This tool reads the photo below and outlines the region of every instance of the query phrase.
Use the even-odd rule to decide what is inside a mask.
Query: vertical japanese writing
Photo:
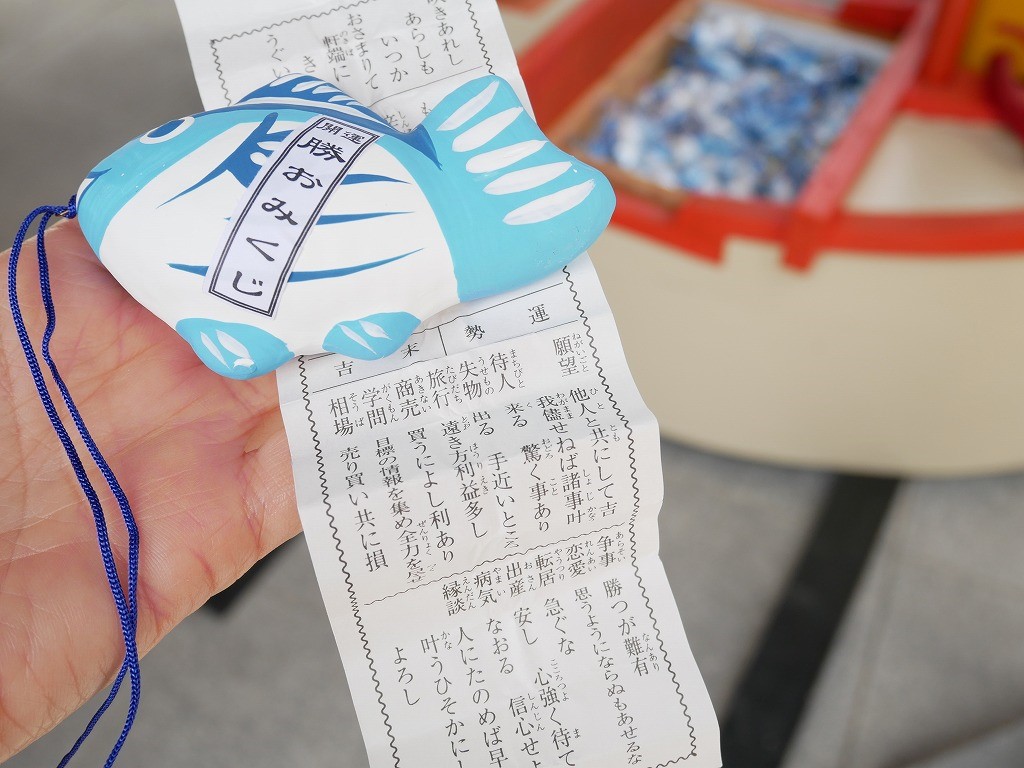
[[[208,274],[206,288],[211,295],[257,313],[272,316],[294,263],[308,234],[331,192],[344,176],[360,153],[380,135],[332,118],[316,118],[293,133],[267,162],[256,178],[226,234],[225,241]]]
[[[703,768],[718,765],[713,720],[674,617],[664,626],[654,616],[674,610],[658,560],[653,504],[657,494],[655,429],[627,377],[599,286],[585,257],[566,272],[504,296],[472,301],[425,323],[395,354],[375,361],[312,355],[283,370],[279,379],[303,522],[359,710],[372,768],[430,765],[440,768],[534,768],[685,764]],[[458,84],[492,71],[519,85],[497,11],[489,0],[358,0],[311,14],[269,11],[249,28],[240,0],[225,0],[236,22],[218,23],[216,39],[189,39],[211,54],[204,80],[211,107],[235,102],[272,74],[295,74],[295,98],[302,99],[305,73],[329,80],[402,131],[411,129]],[[275,288],[278,269],[289,242],[280,234],[303,229],[303,196],[324,192],[330,180],[321,173],[347,156],[335,134],[319,135],[281,169],[281,186],[255,202],[253,212],[275,228],[271,231],[246,231],[237,244],[249,251],[226,285],[242,300],[259,304]]]

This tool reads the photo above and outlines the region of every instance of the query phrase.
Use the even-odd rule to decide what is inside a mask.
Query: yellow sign
[[[994,55],[1005,51],[1012,54],[1017,75],[1024,78],[1024,0],[979,0],[968,34],[963,56],[963,62],[966,67],[977,72],[984,72]]]

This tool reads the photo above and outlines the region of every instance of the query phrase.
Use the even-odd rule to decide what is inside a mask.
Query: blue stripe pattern
[[[407,211],[389,211],[385,212],[375,212],[344,214],[323,215],[317,220],[317,225],[344,223],[382,217],[410,213]]]
[[[374,182],[381,182],[408,183],[406,181],[383,175],[369,174],[347,174],[342,181],[342,185],[355,184]]]
[[[352,266],[321,270],[295,271],[289,277],[288,282],[302,282],[328,278],[341,277],[388,264],[415,254],[423,250],[423,248],[385,259]],[[172,263],[167,264],[173,269],[201,276],[205,276],[209,270],[209,266]]]

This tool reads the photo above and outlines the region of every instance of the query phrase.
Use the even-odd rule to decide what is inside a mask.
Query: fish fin
[[[302,109],[329,115],[337,118],[397,139],[416,149],[436,164],[437,160],[427,132],[420,126],[409,132],[404,132],[389,123],[387,119],[371,107],[364,105],[334,85],[311,75],[290,74],[277,79],[249,93],[238,102],[238,107],[254,106],[265,104]]]
[[[369,360],[382,358],[397,351],[421,322],[418,318],[408,312],[388,312],[373,314],[356,320],[340,322],[333,327],[323,341],[323,347],[326,351],[338,353],[351,358]]]
[[[450,245],[461,300],[468,300],[515,288],[561,268],[591,245],[609,221],[614,205],[614,192],[601,172],[557,148],[540,130],[509,83],[494,75],[466,82],[439,103],[423,123],[432,140],[445,176],[456,184],[464,205],[435,205]]]
[[[220,375],[239,380],[251,379],[273,371],[294,357],[284,342],[267,332],[245,323],[231,323],[203,318],[188,318],[178,322],[174,328],[190,344],[197,355],[207,367]]]
[[[239,100],[238,105],[275,104],[304,108],[327,114],[391,135],[397,133],[381,115],[358,101],[333,84],[307,74],[289,74],[257,88]]]

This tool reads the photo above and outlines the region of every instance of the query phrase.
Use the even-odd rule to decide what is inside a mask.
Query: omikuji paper
[[[513,293],[464,304],[425,322],[396,354],[370,363],[329,355],[302,357],[279,371],[280,400],[291,449],[299,509],[318,579],[343,659],[372,767],[503,768],[720,765],[717,721],[691,654],[658,553],[657,517],[662,496],[657,426],[630,378],[614,324],[589,258],[584,254],[563,271]],[[177,0],[206,108],[228,105],[275,75],[313,73],[376,109],[395,126],[412,128],[456,85],[487,73],[502,75],[526,99],[510,46],[492,0],[362,0],[345,4]]]

